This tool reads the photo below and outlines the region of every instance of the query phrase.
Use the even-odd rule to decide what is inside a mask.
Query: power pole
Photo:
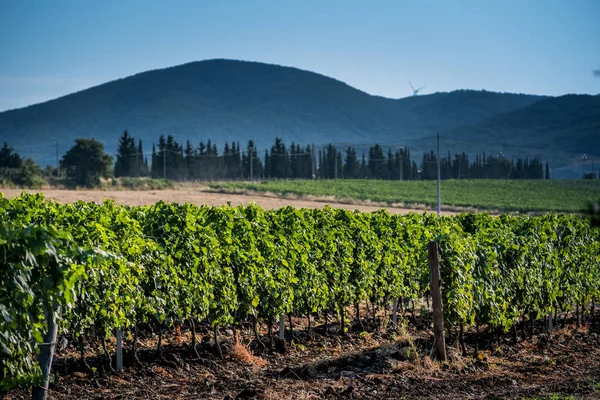
[[[337,151],[335,151],[334,154],[334,179],[337,179]]]
[[[56,157],[56,168],[57,172],[56,173],[58,178],[59,174],[59,164],[58,147],[58,141],[55,141]]]
[[[315,179],[315,161],[314,143],[311,148],[311,159],[312,171],[311,178],[314,179]]]
[[[166,148],[167,147],[163,148],[163,179],[167,180],[166,179]]]
[[[253,181],[253,168],[252,151],[252,147],[249,147],[249,153],[250,171],[250,180]]]
[[[400,181],[404,180],[403,179],[403,162],[404,154],[402,153],[402,149],[400,149],[399,152],[399,164],[400,176]]]
[[[437,135],[437,212],[438,216],[440,216],[441,206],[440,185],[441,174],[440,159],[440,151],[439,136],[439,132]]]

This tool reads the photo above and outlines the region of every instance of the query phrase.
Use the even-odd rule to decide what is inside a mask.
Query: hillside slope
[[[21,149],[23,153],[34,157],[43,164],[55,164],[54,146],[49,141],[58,140],[60,154],[67,150],[77,137],[94,137],[104,142],[108,152],[115,152],[119,135],[127,128],[133,136],[143,139],[147,152],[160,134],[172,134],[180,141],[188,139],[194,144],[209,138],[216,143],[239,141],[243,144],[249,139],[254,139],[260,149],[270,146],[277,135],[289,143],[293,141],[304,144],[347,143],[406,143],[439,131],[475,123],[498,114],[515,110],[541,100],[539,96],[494,93],[482,91],[461,91],[418,96],[400,99],[389,99],[370,95],[329,77],[293,68],[260,63],[229,60],[207,60],[143,73],[117,80],[40,104],[0,113],[0,141],[6,141],[15,147],[37,145]]]
[[[464,126],[444,132],[445,139],[451,143],[455,141],[472,150],[487,147],[489,151],[497,150],[512,156],[533,156],[537,154],[543,154],[545,158],[558,167],[562,167],[560,173],[563,176],[579,177],[581,173],[581,156],[586,153],[589,159],[600,157],[600,96],[580,95],[566,95],[553,98],[548,98],[514,111],[497,115],[474,124]],[[590,161],[588,172],[592,169]],[[488,142],[496,144],[488,146]]]

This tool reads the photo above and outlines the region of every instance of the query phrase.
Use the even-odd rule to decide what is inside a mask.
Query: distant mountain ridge
[[[521,144],[535,145],[546,159],[552,158],[557,166],[567,166],[576,158],[577,152],[597,142],[598,134],[593,134],[600,118],[596,101],[599,96],[573,96],[553,98],[542,96],[463,90],[393,99],[370,95],[333,78],[294,68],[254,62],[217,59],[189,63],[173,67],[145,72],[113,81],[36,105],[0,113],[0,141],[6,141],[24,155],[31,156],[44,165],[55,163],[55,152],[53,146],[47,148],[42,145],[52,140],[58,141],[60,154],[64,153],[77,137],[93,137],[104,142],[107,152],[115,152],[120,134],[126,129],[134,136],[143,140],[144,150],[148,152],[161,134],[173,134],[181,143],[188,139],[195,145],[210,138],[221,149],[224,142],[239,141],[243,148],[248,139],[254,140],[261,151],[271,146],[277,135],[287,143],[314,144],[320,145],[330,143],[353,144],[390,143],[409,146],[416,153],[430,150],[436,145],[431,138],[437,132],[448,139],[442,149],[455,152],[468,148],[472,151],[500,151],[504,142],[518,149]],[[567,126],[571,127],[569,138],[578,143],[566,147],[561,138]],[[508,129],[498,124],[503,118],[511,121]],[[491,142],[489,146],[475,144],[484,141]]]

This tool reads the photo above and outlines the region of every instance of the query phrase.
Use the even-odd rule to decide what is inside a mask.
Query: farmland
[[[63,203],[70,203],[78,201],[96,202],[100,204],[107,200],[111,200],[118,204],[136,206],[151,205],[159,201],[183,203],[189,203],[197,205],[222,206],[228,204],[235,206],[241,205],[245,206],[254,203],[267,210],[278,209],[287,206],[298,208],[322,208],[326,205],[336,208],[346,209],[352,211],[373,212],[385,207],[391,214],[405,214],[418,211],[417,209],[408,207],[389,207],[377,204],[340,202],[335,199],[316,201],[301,198],[267,195],[263,193],[221,193],[207,190],[205,185],[188,185],[165,190],[109,190],[87,189],[72,190],[62,189],[42,189],[44,190],[4,188],[0,189],[7,199],[20,196],[23,192],[32,194],[41,193],[48,199]],[[456,212],[444,211],[444,215],[456,214]]]
[[[346,371],[343,363],[366,369],[369,374],[419,367],[435,371],[441,367],[427,356],[432,344],[428,333],[430,309],[421,302],[428,297],[427,243],[438,242],[442,266],[444,315],[449,337],[456,338],[457,349],[448,365],[461,373],[492,368],[498,350],[481,354],[479,349],[501,349],[509,343],[523,345],[545,330],[548,312],[570,338],[570,324],[585,325],[585,337],[577,336],[577,347],[596,361],[593,300],[597,298],[599,285],[598,232],[583,218],[562,215],[493,217],[473,214],[440,218],[430,214],[391,215],[384,210],[369,214],[328,208],[264,210],[256,205],[215,207],[158,203],[148,206],[120,206],[109,201],[102,204],[83,202],[61,204],[46,200],[39,194],[1,200],[1,248],[4,262],[0,299],[5,324],[0,333],[0,349],[4,352],[2,388],[27,387],[39,379],[40,372],[31,356],[42,342],[55,342],[55,338],[47,337],[48,315],[60,314],[59,331],[79,346],[79,365],[69,367],[94,375],[99,368],[111,377],[114,332],[125,330],[129,353],[128,369],[149,361],[152,373],[173,378],[190,358],[206,363],[215,374],[222,374],[217,360],[235,357],[257,367],[277,368],[279,358],[273,354],[315,346],[322,349],[331,348],[333,339],[338,349],[355,348],[366,356],[342,354],[330,367],[302,367],[297,361],[278,371],[279,378],[309,381],[330,370]],[[401,306],[400,327],[390,326],[389,305],[395,298]],[[281,315],[287,320],[287,340],[279,343],[274,337]],[[577,393],[593,391],[594,372],[582,371],[586,386]],[[345,389],[323,389],[320,397],[344,397]],[[407,364],[389,366],[391,354]],[[104,355],[92,352],[93,348],[104,348]],[[239,350],[239,339],[250,344]],[[559,347],[554,341],[541,346]],[[135,349],[139,341],[147,350]],[[574,389],[559,387],[560,392]]]
[[[441,182],[441,197],[443,206],[470,208],[482,210],[516,211],[521,212],[578,212],[586,208],[588,202],[600,199],[600,181],[596,180],[528,180],[447,180]],[[236,193],[240,191],[289,195],[316,199],[323,198],[356,203],[367,201],[421,207],[425,206],[431,209],[437,204],[436,181],[389,181],[367,180],[301,180],[279,181],[274,180],[257,183],[239,182],[213,183],[209,186],[216,191]]]

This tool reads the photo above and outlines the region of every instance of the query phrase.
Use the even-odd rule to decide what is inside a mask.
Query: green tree
[[[126,129],[119,140],[119,145],[117,151],[117,157],[114,169],[114,173],[115,177],[128,176],[135,176],[134,171],[136,167],[137,150],[135,145],[135,141],[133,137],[129,135]]]
[[[342,171],[336,163],[338,162],[338,153],[336,147],[329,143],[323,155],[322,173],[322,177],[328,179],[332,179],[336,178],[340,176]]]
[[[102,143],[92,139],[80,139],[75,139],[75,144],[63,157],[60,163],[62,169],[66,171],[66,175],[68,180],[76,185],[95,186],[100,183],[100,178],[109,176],[112,163],[112,157],[104,153],[104,147]]]
[[[13,148],[8,146],[5,141],[3,146],[0,150],[0,167],[7,168],[20,168],[22,161],[20,155],[14,152]]]
[[[148,166],[147,159],[144,158],[144,156],[142,144],[142,140],[140,139],[139,139],[136,157],[136,165],[137,169],[135,172],[137,177],[138,176],[147,176],[148,174]]]
[[[117,157],[114,172],[115,177],[127,176],[134,177],[145,176],[148,174],[146,165],[144,161],[142,143],[141,138],[138,142],[137,148],[136,146],[134,137],[130,136],[127,130],[125,130],[119,141],[119,145],[117,151]]]
[[[357,157],[356,150],[349,146],[346,152],[346,157],[344,165],[344,177],[350,179],[354,179],[358,177],[360,173],[359,171],[360,167]]]
[[[243,176],[249,179],[252,171],[252,177],[259,177],[263,175],[263,166],[254,143],[251,139],[247,145],[246,151],[242,158],[243,172]]]
[[[153,151],[151,171],[153,178],[182,179],[185,177],[186,171],[183,147],[170,135],[165,138],[162,134],[159,138],[158,147],[158,153],[153,143]]]
[[[271,176],[277,178],[288,178],[290,173],[290,167],[289,154],[286,148],[281,139],[277,137],[275,140],[275,144],[272,146],[269,160],[270,162],[269,167]]]
[[[37,187],[41,186],[45,182],[42,178],[42,171],[40,166],[34,162],[34,160],[30,158],[26,158],[22,160],[22,161],[16,183],[29,187]]]
[[[14,152],[13,148],[4,143],[4,145],[0,150],[0,177],[1,181],[8,181],[18,185],[29,187],[39,187],[45,183],[42,177],[41,167],[29,158],[22,158],[18,153]]]
[[[388,174],[387,173],[387,164],[386,159],[384,155],[383,150],[379,144],[377,144],[369,148],[368,159],[368,163],[370,175],[373,179],[386,179]]]
[[[368,178],[370,174],[369,166],[368,165],[365,156],[364,151],[362,154],[359,170],[360,172],[360,178]]]
[[[433,151],[428,152],[430,153],[423,153],[421,164],[421,171],[422,169],[421,178],[424,180],[432,180],[437,179],[437,157]]]

